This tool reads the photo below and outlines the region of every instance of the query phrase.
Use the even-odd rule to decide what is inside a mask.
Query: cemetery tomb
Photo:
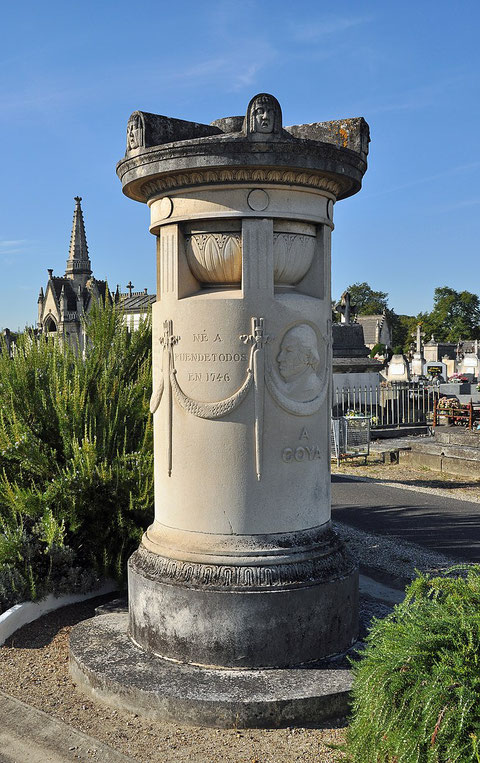
[[[362,118],[283,127],[281,106],[271,94],[254,95],[244,116],[224,117],[207,125],[136,111],[127,124],[127,152],[116,168],[126,197],[147,205],[157,246],[157,301],[153,306],[153,389],[150,408],[154,418],[155,518],[129,562],[129,621],[114,613],[76,626],[71,638],[71,671],[79,684],[107,702],[131,707],[155,717],[187,717],[191,722],[215,725],[286,725],[337,713],[348,694],[348,672],[320,662],[351,648],[358,633],[358,570],[331,526],[330,494],[331,321],[330,246],[335,204],[359,191],[366,166],[370,130]]]

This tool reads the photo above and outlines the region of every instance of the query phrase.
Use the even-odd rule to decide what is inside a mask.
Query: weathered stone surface
[[[368,125],[361,119],[283,128],[280,103],[270,94],[260,93],[251,98],[245,117],[227,117],[206,125],[135,112],[128,123],[126,156],[116,167],[126,196],[149,204],[152,233],[158,237],[158,299],[153,308],[153,393],[151,403],[155,434],[155,520],[129,564],[130,607],[129,634],[144,650],[188,663],[229,667],[275,667],[304,663],[348,648],[357,635],[357,571],[330,530],[329,450],[331,334],[330,247],[334,202],[359,190],[368,152]]]
[[[290,126],[285,128],[287,132],[300,139],[329,143],[336,146],[349,149],[361,154],[366,158],[368,154],[370,138],[369,127],[365,120],[361,117],[357,118],[349,118],[342,120],[335,120],[327,122],[322,122]]]
[[[285,667],[313,661],[348,649],[356,638],[358,617],[358,578],[356,566],[338,539],[332,539],[330,548],[321,555],[303,555],[303,561],[296,561],[293,552],[287,564],[255,566],[251,564],[236,568],[232,565],[191,564],[159,557],[142,546],[129,562],[129,589],[130,605],[129,634],[135,643],[147,651],[163,657],[196,664],[237,668],[250,667]]]
[[[240,117],[225,117],[207,125],[137,111],[131,115],[127,128],[127,149],[125,158],[118,163],[117,170],[125,194],[138,201],[147,202],[162,192],[199,185],[238,183],[285,184],[323,189],[331,192],[337,200],[352,195],[360,189],[368,152],[369,128],[364,119],[360,118],[293,126],[284,129],[281,124],[281,109],[275,98],[266,94],[260,94],[252,99],[240,126]],[[252,129],[252,112],[259,98],[269,99],[270,110],[276,114],[274,129]]]
[[[282,668],[288,672],[262,674],[258,681],[277,674],[280,694],[274,690],[270,700],[260,698],[262,724],[276,725],[303,713],[305,695],[309,709],[319,702],[307,689],[293,688],[303,672],[290,673],[290,669],[346,650],[358,634],[358,571],[330,526],[331,312],[330,243],[335,202],[358,191],[367,165],[368,125],[361,119],[285,130],[279,102],[267,93],[252,97],[243,120],[231,116],[208,126],[134,112],[127,128],[127,155],[117,166],[125,195],[150,205],[150,230],[157,238],[157,301],[153,306],[153,392],[149,407],[154,417],[155,519],[129,563],[129,635],[143,649],[143,665],[151,652],[173,661],[220,668]],[[231,673],[220,684],[233,692],[224,705],[230,723],[233,697],[238,699],[240,721],[246,725],[258,723],[251,704],[258,687]],[[119,693],[132,691],[139,674],[134,671],[116,684]],[[286,684],[291,685],[295,701],[276,702]],[[170,678],[199,676],[191,668]],[[181,679],[177,695],[192,692]],[[217,703],[209,700],[205,721]],[[243,680],[245,701],[236,692]],[[204,718],[196,701],[195,720]],[[91,645],[88,659],[98,660]],[[142,653],[128,645],[130,656]],[[100,672],[104,677],[113,666],[107,665]]]
[[[435,443],[451,444],[465,446],[480,449],[480,431],[473,431],[458,427],[436,426],[434,432],[434,437]]]
[[[278,670],[213,670],[175,663],[149,655],[135,646],[126,636],[126,615],[112,614],[99,616],[77,625],[72,633],[70,651],[70,670],[74,680],[81,689],[88,692],[96,699],[118,708],[141,714],[154,720],[173,720],[181,723],[219,727],[276,727],[322,723],[325,719],[342,715],[347,711],[351,679],[351,673],[334,661],[326,661],[317,665]]]
[[[356,357],[364,359],[369,353],[364,341],[363,328],[360,324],[352,323],[348,324],[344,323],[335,323],[332,325],[333,345],[333,357],[348,357],[352,358]],[[373,361],[373,366],[380,366],[379,361]]]
[[[466,430],[459,427],[445,427],[441,426],[434,429],[434,439],[412,443],[411,449],[404,459],[415,465],[425,466],[431,469],[448,474],[467,477],[476,477],[480,472],[480,432]]]

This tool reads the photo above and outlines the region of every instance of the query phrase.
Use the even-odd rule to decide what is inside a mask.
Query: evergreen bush
[[[35,599],[62,585],[68,568],[75,571],[68,585],[86,585],[87,570],[121,579],[124,574],[126,559],[138,543],[143,530],[153,518],[153,458],[152,425],[148,409],[151,386],[151,332],[149,319],[143,322],[137,331],[129,332],[117,306],[96,304],[85,323],[87,339],[85,351],[60,341],[23,334],[11,359],[3,346],[0,358],[0,608],[7,589],[19,601],[28,590],[28,598]]]
[[[386,348],[386,346],[382,343],[376,343],[370,352],[369,357],[374,358],[378,355],[384,355]]]
[[[348,747],[353,760],[359,763],[461,763],[480,760],[479,740],[480,732],[480,565],[452,568],[443,576],[433,578],[420,574],[407,589],[405,600],[385,619],[375,621],[367,639],[366,647],[359,661],[354,663],[353,714],[348,734]]]

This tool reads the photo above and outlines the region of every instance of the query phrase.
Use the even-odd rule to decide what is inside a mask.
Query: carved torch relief
[[[155,413],[165,395],[167,408],[167,456],[169,477],[172,470],[173,401],[186,412],[200,418],[215,420],[224,417],[239,407],[253,388],[254,400],[254,433],[255,471],[257,479],[261,480],[263,464],[263,431],[265,386],[275,402],[287,413],[297,416],[311,416],[319,411],[324,399],[327,387],[326,379],[328,344],[326,339],[318,336],[318,330],[307,322],[296,323],[285,331],[274,364],[266,353],[266,346],[269,340],[265,327],[265,319],[253,317],[251,321],[251,333],[239,336],[240,341],[249,348],[247,353],[215,353],[215,359],[247,360],[246,374],[241,384],[231,396],[211,402],[197,400],[182,389],[176,366],[176,358],[188,363],[190,356],[207,360],[214,353],[184,353],[177,345],[181,338],[174,335],[173,320],[164,321],[164,333],[160,340],[163,350],[162,368],[151,397],[150,410]],[[198,381],[208,381],[209,372],[189,372],[205,375]],[[286,463],[293,459],[282,457]],[[229,381],[225,378],[218,381]]]

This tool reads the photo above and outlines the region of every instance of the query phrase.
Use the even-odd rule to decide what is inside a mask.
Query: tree
[[[466,291],[458,292],[447,286],[435,288],[434,297],[434,306],[432,312],[419,316],[422,320],[425,332],[434,335],[436,340],[442,342],[456,342],[462,339],[480,339],[480,299],[476,294]]]
[[[398,315],[392,310],[387,310],[387,315],[392,331],[392,345],[394,353],[408,353],[414,341],[415,332],[418,321],[415,316],[403,315]]]
[[[350,294],[352,304],[356,306],[358,314],[363,315],[381,314],[388,307],[388,293],[373,290],[367,282],[358,282],[350,286],[346,289]]]

